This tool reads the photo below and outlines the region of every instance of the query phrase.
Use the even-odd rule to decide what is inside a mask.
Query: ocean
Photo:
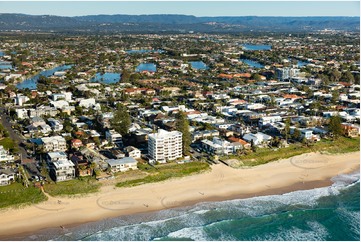
[[[219,202],[207,202],[188,207],[164,210],[158,212],[114,218],[80,225],[72,228],[44,230],[38,233],[25,238],[27,240],[73,240],[96,241],[102,240],[173,241],[194,240],[198,241],[229,240],[255,240],[259,241],[270,240],[274,241],[285,240],[296,240],[300,241],[313,240],[335,240],[360,241],[360,173],[342,175],[332,178],[333,184],[327,187],[292,192],[281,195],[274,195],[232,200]]]

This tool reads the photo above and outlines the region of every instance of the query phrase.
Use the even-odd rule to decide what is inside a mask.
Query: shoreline
[[[189,206],[204,202],[213,202],[271,195],[279,195],[300,190],[308,190],[332,185],[331,178],[341,174],[348,174],[360,170],[360,151],[337,155],[328,155],[316,153],[310,153],[261,165],[256,167],[244,169],[234,169],[221,164],[211,166],[212,170],[209,172],[157,183],[146,184],[139,186],[127,188],[113,188],[113,186],[103,186],[100,192],[82,197],[72,198],[50,198],[45,202],[19,209],[13,209],[1,210],[2,219],[0,223],[0,240],[20,239],[47,229],[60,229],[60,225],[66,228],[73,228],[82,224],[128,215],[133,215]],[[60,199],[62,204],[57,204]]]

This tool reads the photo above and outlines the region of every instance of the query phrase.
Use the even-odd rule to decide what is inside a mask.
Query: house
[[[28,118],[29,117],[28,114],[28,110],[27,110],[23,108],[21,109],[15,109],[16,114],[17,118],[22,119]]]
[[[259,126],[263,126],[268,124],[272,124],[276,122],[282,121],[282,117],[280,116],[264,116],[266,117],[261,117],[259,120]]]
[[[269,141],[273,138],[272,137],[261,132],[256,132],[258,133],[248,133],[243,136],[243,140],[250,143],[253,141],[254,145],[260,145]]]
[[[67,156],[65,152],[50,152],[46,154],[46,159],[49,165],[50,175],[53,180],[57,182],[62,181],[70,180],[75,178],[75,166],[73,162],[67,159]]]
[[[356,125],[347,123],[342,123],[341,125],[344,135],[348,136],[349,137],[358,137],[360,134],[360,127]]]
[[[79,101],[79,106],[82,107],[87,108],[91,108],[95,106],[96,104],[95,100],[94,98],[90,98],[88,99],[83,99]]]
[[[206,139],[212,137],[219,136],[219,131],[217,130],[206,130],[202,131],[198,131],[192,132],[192,137],[194,142],[195,141],[201,139]]]
[[[0,146],[0,162],[3,162],[14,161],[14,156],[10,155],[8,151],[4,149],[4,148],[1,144]]]
[[[88,176],[92,174],[91,172],[91,168],[89,167],[89,163],[87,159],[79,152],[75,152],[72,154],[70,154],[70,160],[74,163],[75,167],[76,176]]]
[[[137,166],[138,161],[131,157],[124,157],[126,158],[118,159],[108,159],[104,161],[107,163],[108,163],[108,167],[110,168],[112,172],[122,172],[130,170],[134,170],[138,169]]]
[[[210,140],[203,140],[201,141],[202,145],[202,149],[206,152],[211,154],[220,155],[225,155],[232,154],[236,153],[237,150],[242,148],[242,146],[241,144],[236,142],[232,143],[217,137],[214,137],[212,141]]]
[[[129,146],[124,149],[124,150],[127,156],[130,157],[134,157],[132,158],[137,159],[141,158],[141,151],[138,149],[132,146]]]
[[[8,185],[15,181],[17,173],[18,172],[12,169],[0,169],[0,186],[3,186]]]
[[[62,131],[63,129],[63,125],[60,123],[61,122],[53,118],[50,118],[46,121],[48,121],[49,125],[53,131],[57,131],[55,132]]]
[[[83,144],[81,140],[79,139],[72,139],[71,142],[71,147],[76,149],[83,146]]]
[[[234,137],[229,137],[228,140],[229,141],[233,143],[236,142],[240,143],[244,149],[249,149],[251,148],[251,144],[242,139]]]

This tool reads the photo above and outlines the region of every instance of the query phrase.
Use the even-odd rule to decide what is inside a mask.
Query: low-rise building
[[[134,170],[138,169],[137,166],[138,161],[131,157],[124,157],[126,158],[118,159],[108,159],[104,161],[107,163],[112,172],[122,172],[130,170]]]
[[[0,162],[5,162],[14,161],[14,156],[9,154],[10,153],[6,150],[4,148],[1,144],[0,146]]]
[[[126,154],[129,157],[133,157],[131,158],[137,159],[141,158],[141,151],[135,147],[131,146],[129,146],[124,149]]]
[[[67,156],[65,152],[48,152],[46,158],[49,165],[50,173],[51,178],[56,182],[70,180],[75,178],[75,166],[73,162],[67,159]]]
[[[52,130],[56,131],[56,132],[64,130],[63,129],[63,125],[60,123],[61,122],[53,118],[50,118],[46,121],[48,121],[49,125],[50,126]]]
[[[64,137],[60,136],[53,136],[51,137],[45,137],[41,138],[41,139],[43,146],[45,152],[52,152],[61,151],[65,151],[67,150],[66,141]]]
[[[248,133],[243,136],[243,140],[244,140],[250,143],[253,141],[254,145],[260,145],[266,143],[272,139],[272,137],[268,135],[261,132],[256,132],[258,133]]]
[[[236,153],[237,150],[242,148],[242,146],[241,144],[236,142],[232,143],[229,142],[225,140],[221,139],[217,137],[214,137],[213,140],[208,140],[206,139],[201,141],[202,144],[202,148],[205,152],[217,155],[225,155],[232,154]]]
[[[122,146],[123,142],[122,139],[122,135],[120,134],[114,130],[107,130],[105,133],[106,140],[110,143],[116,144],[117,145]]]
[[[15,170],[11,169],[0,169],[0,186],[10,185],[11,183],[15,181],[17,173]]]
[[[358,137],[360,134],[360,127],[356,125],[348,123],[342,123],[341,125],[344,135],[348,136],[349,137]]]

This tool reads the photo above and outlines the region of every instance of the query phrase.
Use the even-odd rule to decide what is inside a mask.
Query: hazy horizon
[[[0,2],[0,13],[35,15],[49,15],[69,17],[92,15],[162,15],[166,14],[173,15],[186,15],[200,17],[238,17],[245,16],[268,17],[360,17],[360,1],[181,1],[132,1],[134,2],[124,1],[103,2],[97,1],[79,1],[75,2],[69,1],[28,1],[24,2],[12,1],[6,2]]]

